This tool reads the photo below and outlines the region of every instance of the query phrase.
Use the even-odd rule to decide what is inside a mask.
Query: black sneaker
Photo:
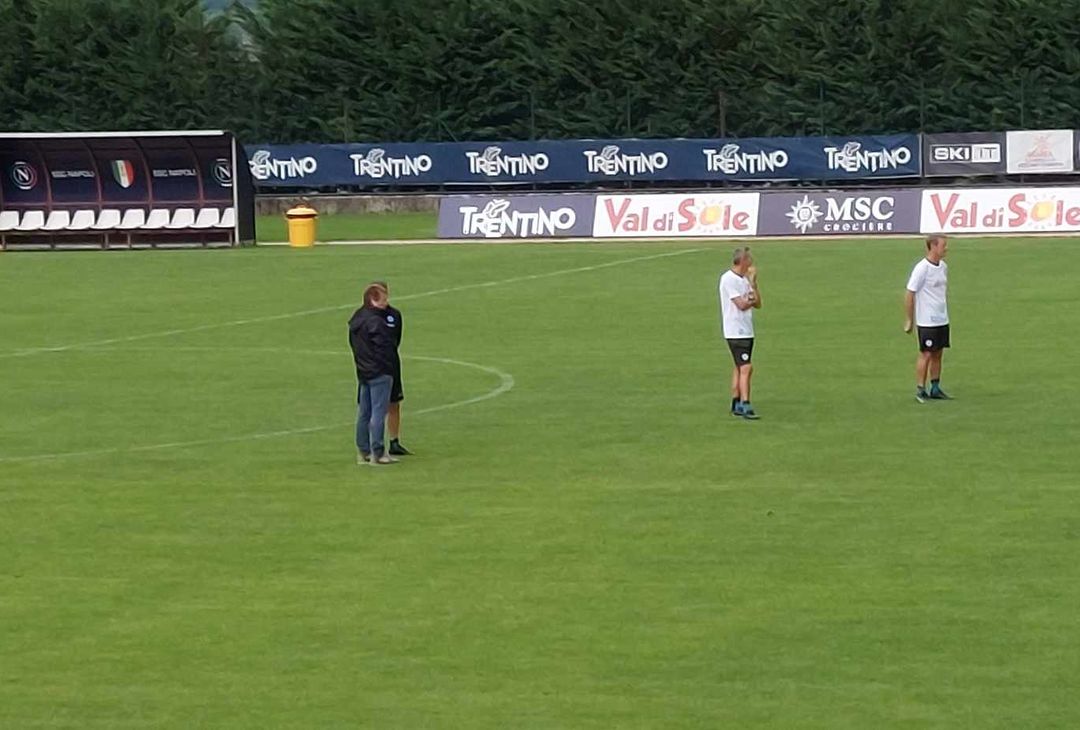
[[[924,403],[932,397],[927,393],[925,389],[917,389],[915,396],[915,399],[920,403]]]
[[[403,446],[396,440],[391,442],[388,452],[389,451],[389,455],[400,456],[413,455],[410,451]]]
[[[750,420],[758,420],[759,416],[755,412],[752,407],[744,407],[739,414],[745,419]]]
[[[937,389],[932,389],[929,395],[929,399],[945,400],[949,400],[952,398],[939,388]]]

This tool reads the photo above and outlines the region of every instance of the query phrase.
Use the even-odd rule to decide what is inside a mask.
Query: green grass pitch
[[[943,384],[957,400],[919,405],[912,399],[915,342],[901,333],[903,284],[922,247],[918,240],[755,242],[764,304],[757,321],[754,424],[727,415],[730,360],[718,332],[715,286],[732,244],[711,242],[288,248],[213,251],[0,253],[0,728],[979,728],[1074,728],[1080,725],[1080,337],[1080,247],[1071,239],[956,239],[950,249],[952,339]],[[355,387],[344,325],[365,281],[386,278],[405,317],[405,443],[418,454],[393,468],[357,467],[352,445]]]
[[[396,213],[340,213],[332,215],[320,215],[317,222],[317,240],[327,242],[357,240],[419,240],[436,238],[437,216],[434,212],[400,212]],[[265,243],[277,243],[289,240],[286,219],[281,215],[262,215],[257,217],[257,236],[259,241]]]

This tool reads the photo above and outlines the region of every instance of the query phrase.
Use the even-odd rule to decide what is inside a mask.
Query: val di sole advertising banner
[[[938,189],[922,191],[921,232],[926,233],[1003,233],[1070,232],[1080,231],[1080,187],[1045,188],[1030,188]]]
[[[580,140],[489,143],[485,142],[411,144],[265,145],[247,147],[253,179],[262,187],[364,187],[426,185],[484,185],[518,183],[582,183],[612,181],[683,181],[830,180],[917,177],[922,169],[918,135],[881,135],[877,136],[687,140]]]
[[[1006,133],[1007,147],[1007,171],[1011,174],[1023,174],[1070,173],[1075,170],[1073,147],[1073,139],[1074,135],[1072,130],[1033,130],[1031,131],[1011,131]]]
[[[577,195],[462,196],[449,196],[441,199],[439,207],[438,238],[531,238],[590,237],[593,230],[593,194]]]
[[[687,194],[596,195],[593,236],[599,238],[619,237],[632,238],[665,237],[721,237],[754,236],[758,231],[759,193],[740,193],[720,194],[699,193]]]
[[[998,175],[1007,173],[1006,156],[1006,133],[976,132],[974,133],[948,133],[923,135],[923,174],[927,176],[959,176]]]
[[[920,213],[921,191],[909,189],[901,190],[868,190],[857,191],[813,191],[794,193],[763,193],[757,234],[764,236],[780,236],[918,233],[920,229]]]

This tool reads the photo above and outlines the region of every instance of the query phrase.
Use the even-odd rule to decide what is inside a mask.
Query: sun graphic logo
[[[720,223],[723,216],[724,210],[723,206],[713,203],[702,206],[699,215],[699,223],[703,226],[714,226]]]
[[[1028,219],[1030,223],[1030,227],[1037,230],[1045,229],[1054,225],[1054,218],[1056,207],[1056,201],[1054,197],[1051,193],[1044,193],[1037,196],[1035,200],[1031,201],[1028,211]]]
[[[794,227],[803,235],[820,220],[822,216],[822,211],[816,202],[804,195],[803,199],[797,201],[786,215]]]

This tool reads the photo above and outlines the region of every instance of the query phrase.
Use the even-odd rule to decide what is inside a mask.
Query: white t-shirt
[[[922,327],[935,327],[949,324],[947,304],[947,288],[948,268],[946,262],[940,261],[936,266],[924,257],[915,266],[908,281],[907,290],[915,293],[915,325]]]
[[[752,316],[752,309],[740,310],[732,300],[737,297],[744,296],[752,291],[752,287],[748,279],[729,269],[720,278],[718,290],[719,295],[724,337],[728,339],[750,338],[754,337],[754,332]]]

